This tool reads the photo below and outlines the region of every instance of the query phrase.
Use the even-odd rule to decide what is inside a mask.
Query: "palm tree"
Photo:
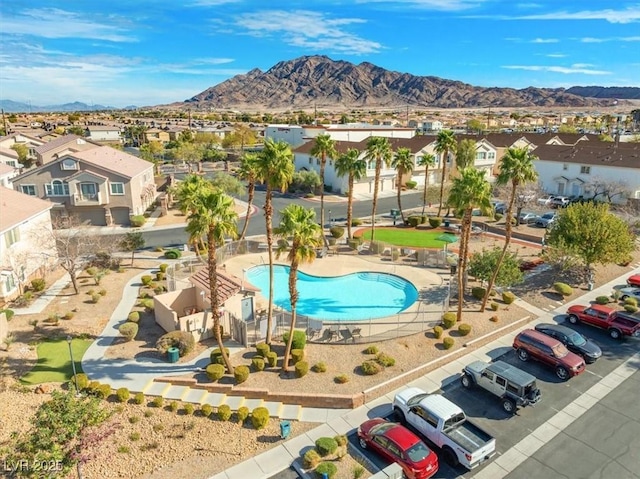
[[[320,159],[321,196],[320,213],[320,223],[323,229],[325,223],[324,208],[325,171],[326,163],[327,158],[336,159],[337,153],[335,146],[336,141],[332,139],[330,135],[323,134],[316,137],[312,148],[310,152],[310,155]]]
[[[414,161],[411,155],[412,153],[410,149],[405,147],[400,147],[395,153],[392,163],[392,167],[396,169],[397,173],[397,196],[398,208],[401,215],[403,225],[405,220],[401,204],[401,192],[404,173],[411,173],[414,168]]]
[[[257,161],[257,180],[266,183],[266,193],[264,211],[266,226],[267,245],[269,264],[269,295],[267,319],[267,330],[266,343],[271,345],[271,336],[273,316],[273,300],[274,282],[273,259],[273,232],[272,221],[273,213],[272,198],[274,190],[285,191],[293,179],[294,169],[294,158],[290,146],[282,141],[275,142],[271,139],[265,139],[263,150],[259,153]]]
[[[247,208],[244,225],[241,233],[239,239],[244,240],[247,231],[250,217],[250,213],[255,194],[255,189],[257,177],[257,155],[252,153],[244,153],[240,161],[240,167],[237,173],[239,179],[247,182],[248,195]]]
[[[213,331],[229,374],[233,374],[234,368],[224,348],[220,326],[220,307],[217,276],[217,247],[223,245],[226,237],[235,238],[237,234],[237,214],[234,209],[234,202],[232,198],[216,189],[202,191],[200,195],[194,198],[191,210],[187,218],[187,225],[186,230],[192,240],[206,238],[208,246],[207,259],[211,312],[213,319]]]
[[[300,205],[290,203],[280,214],[281,218],[279,226],[275,230],[276,235],[282,239],[278,244],[277,256],[287,252],[287,258],[290,262],[290,267],[288,284],[290,297],[291,313],[290,333],[284,355],[282,370],[285,374],[288,370],[294,330],[296,322],[296,307],[298,299],[297,280],[297,273],[300,264],[313,262],[316,255],[316,248],[322,244],[322,229],[316,222],[314,209],[306,209]]]
[[[487,290],[481,306],[482,313],[485,309],[488,301],[489,293],[492,290],[509,247],[512,235],[512,230],[513,226],[511,220],[519,186],[524,184],[536,182],[538,178],[538,174],[533,163],[538,158],[530,152],[527,147],[521,148],[509,148],[501,160],[499,167],[499,172],[496,181],[497,185],[502,185],[511,184],[511,192],[505,216],[505,241],[502,252],[487,286]]]
[[[374,189],[372,205],[372,216],[371,220],[372,224],[371,235],[371,241],[373,245],[375,230],[375,217],[376,213],[380,178],[382,166],[383,163],[388,166],[391,160],[392,150],[388,138],[384,137],[370,137],[367,143],[367,148],[365,158],[366,161],[375,161],[375,168]]]
[[[175,191],[175,197],[178,202],[179,209],[184,214],[190,213],[195,211],[197,203],[205,192],[213,190],[213,185],[203,177],[195,174],[190,174],[185,177],[185,179],[178,184]],[[201,237],[189,238],[189,240],[193,245],[199,259],[202,259],[198,253],[205,248]]]
[[[490,211],[491,205],[491,186],[485,177],[486,171],[476,169],[472,167],[468,167],[461,170],[459,176],[454,178],[447,204],[453,208],[457,214],[462,214],[462,219],[457,277],[458,292],[457,315],[457,322],[462,320],[462,305],[464,297],[464,286],[463,281],[466,274],[468,253],[472,222],[472,213],[474,208],[479,208],[484,212]]]
[[[456,156],[456,168],[460,170],[467,167],[474,166],[476,157],[476,141],[471,139],[464,139],[457,145]]]
[[[444,188],[446,180],[446,167],[448,156],[450,152],[455,152],[457,145],[453,131],[447,130],[443,130],[438,133],[435,148],[436,153],[441,154],[442,164],[442,172],[440,190],[438,213],[437,216],[440,217],[442,211],[444,194]]]
[[[347,221],[347,236],[350,240],[352,238],[352,234],[351,230],[352,226],[353,206],[353,194],[354,182],[366,176],[366,163],[364,159],[359,159],[360,151],[349,148],[347,152],[339,156],[335,163],[336,171],[339,176],[348,176],[348,198]]]
[[[423,201],[422,216],[424,216],[427,202],[428,177],[429,167],[433,167],[435,164],[435,156],[431,154],[426,154],[419,158],[418,162],[418,166],[425,166],[424,174],[425,178],[424,178]]]

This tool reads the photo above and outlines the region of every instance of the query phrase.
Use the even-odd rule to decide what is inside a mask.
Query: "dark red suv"
[[[518,358],[524,362],[532,358],[550,366],[554,367],[557,377],[562,380],[566,380],[585,371],[585,363],[582,357],[569,351],[560,341],[537,331],[532,329],[528,329],[521,332],[514,338],[513,347],[516,350]]]

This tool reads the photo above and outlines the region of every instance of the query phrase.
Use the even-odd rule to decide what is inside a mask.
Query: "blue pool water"
[[[299,295],[296,313],[318,319],[351,321],[390,316],[409,308],[418,299],[418,291],[412,283],[396,275],[374,272],[363,272],[335,277],[324,277],[312,276],[298,271],[297,287]],[[274,304],[290,312],[290,302],[288,284],[289,267],[284,265],[274,265]],[[259,265],[247,271],[246,278],[250,283],[261,290],[263,296],[268,297],[269,289],[269,265]]]

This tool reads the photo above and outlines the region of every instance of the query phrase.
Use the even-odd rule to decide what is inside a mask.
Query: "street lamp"
[[[332,226],[332,213],[330,209],[328,210],[329,216],[329,222],[331,228]]]
[[[69,334],[66,338],[68,345],[71,362],[73,373],[73,381],[75,388],[76,392],[76,396],[80,396],[80,393],[78,388],[76,371],[75,364],[73,356],[71,344],[72,342],[72,338]]]

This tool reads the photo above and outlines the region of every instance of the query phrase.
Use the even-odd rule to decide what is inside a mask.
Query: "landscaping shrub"
[[[135,424],[139,422],[140,421],[140,417],[138,416],[130,416],[128,419],[129,423],[131,424]]]
[[[499,304],[496,302],[492,302],[490,305],[490,309],[493,311],[498,311],[499,307]]]
[[[444,349],[450,349],[454,344],[454,339],[450,337],[447,337],[443,339],[443,345]]]
[[[269,415],[269,410],[265,407],[257,407],[252,411],[251,416],[251,422],[253,426],[256,430],[260,430],[265,428],[269,421],[270,416]]]
[[[477,286],[472,288],[471,293],[474,298],[478,300],[482,300],[485,296],[487,291],[486,292],[486,288]]]
[[[75,386],[77,386],[78,390],[82,391],[86,389],[89,383],[89,380],[87,375],[83,373],[78,373],[80,374],[76,374],[72,379],[71,382],[75,382]]]
[[[337,239],[341,238],[344,234],[344,228],[339,226],[332,226],[329,231],[330,231],[331,236],[336,239]]]
[[[68,320],[72,319],[74,317],[74,313],[70,311],[64,314],[63,319]]]
[[[107,294],[107,290],[103,288],[101,288],[98,292],[99,295],[102,296],[106,296]]]
[[[449,329],[454,326],[457,321],[457,317],[455,313],[451,312],[447,312],[446,314],[445,312],[442,318],[443,322],[443,328],[445,329]]]
[[[270,345],[265,343],[257,343],[256,346],[257,354],[265,359],[270,351]]]
[[[146,218],[142,215],[134,215],[130,217],[130,222],[132,227],[140,227],[144,225],[146,221]]]
[[[145,418],[149,418],[153,416],[154,412],[150,410],[145,410],[144,412],[144,416]]]
[[[194,411],[194,406],[190,403],[186,403],[188,404],[185,404],[183,409],[186,416],[187,415],[192,415]]]
[[[138,404],[139,405],[144,403],[145,399],[145,397],[143,393],[141,392],[134,394],[133,400],[134,404]]]
[[[130,397],[130,393],[128,389],[129,388],[124,387],[122,388],[117,389],[116,394],[118,401],[122,403],[126,402]]]
[[[102,296],[98,293],[95,293],[91,295],[91,301],[93,304],[97,304]]]
[[[217,416],[219,420],[223,421],[227,421],[230,419],[232,414],[231,409],[228,405],[224,404],[220,406],[219,406],[217,410]]]
[[[338,447],[337,441],[332,437],[319,437],[315,442],[315,448],[321,457],[325,457],[335,453]]]
[[[406,182],[405,185],[407,188],[408,189],[415,189],[417,185],[417,182],[412,180],[410,180]]]
[[[161,294],[166,291],[166,287],[161,285],[154,288],[154,293],[157,295]]]
[[[261,356],[254,356],[251,361],[252,362],[252,366],[255,370],[259,372],[264,370],[265,366],[265,361],[263,357]]]
[[[629,305],[637,307],[638,306],[638,302],[636,298],[632,297],[628,297],[624,300],[624,304],[627,305]]]
[[[614,290],[612,293],[612,298],[616,301],[618,301],[620,298],[622,294],[619,290]]]
[[[46,286],[46,281],[42,278],[36,278],[32,280],[31,281],[31,286],[32,290],[36,292],[40,292],[44,290]]]
[[[133,432],[129,435],[129,439],[134,442],[140,440],[141,434],[137,432]]]
[[[203,404],[200,409],[201,413],[203,417],[208,417],[212,414],[213,410],[213,407],[209,404]]]
[[[153,280],[153,277],[150,275],[144,275],[141,277],[141,281],[144,286],[148,286]]]
[[[160,408],[162,407],[164,402],[163,397],[159,396],[156,396],[151,402],[151,404],[155,407]]]
[[[348,382],[349,381],[349,377],[345,374],[341,374],[335,377],[334,378],[334,382],[338,383],[339,384],[344,384]],[[377,363],[373,363],[376,364],[377,366]]]
[[[362,363],[361,368],[363,375],[374,375],[379,373],[384,369],[379,363],[374,360],[367,360]]]
[[[316,477],[323,478],[326,476],[330,479],[332,479],[336,476],[337,472],[337,467],[334,463],[325,461],[319,464],[315,469]]]
[[[276,352],[268,352],[266,358],[270,367],[276,367],[277,365],[277,361],[278,357]]]
[[[292,349],[304,349],[306,345],[306,335],[304,331],[298,330],[294,330],[292,344]],[[283,335],[283,342],[287,345],[289,338],[289,331],[286,331]]]
[[[154,303],[153,299],[149,298],[145,298],[140,301],[139,304],[142,308],[143,306],[147,312],[152,312],[154,309]]]
[[[309,367],[308,363],[305,361],[298,361],[297,363],[296,361],[294,368],[296,377],[300,378],[305,376],[308,373]]]
[[[171,401],[169,405],[169,409],[170,411],[175,413],[178,409],[178,403],[175,401]]]
[[[359,246],[361,244],[360,241],[359,241],[355,239],[348,239],[347,242],[348,247],[352,250],[356,250]]]
[[[156,281],[162,281],[164,280],[166,275],[162,272],[157,272],[156,275]]]
[[[4,313],[6,317],[7,321],[11,321],[14,315],[15,314],[13,310],[9,309],[0,309],[0,313]]]
[[[302,360],[304,356],[304,350],[302,349],[292,349],[291,352],[291,356],[293,364],[295,364]]]
[[[171,249],[164,252],[164,257],[168,259],[177,259],[181,257],[182,253],[180,250],[176,249]]]
[[[210,359],[211,363],[218,364],[224,364],[221,351],[220,348],[215,348],[211,351],[210,355]],[[228,357],[230,353],[228,348],[224,348],[224,352],[225,352]]]
[[[494,315],[490,317],[490,321],[493,322],[497,322],[499,321],[499,317],[496,315]]]
[[[444,332],[444,329],[440,326],[435,326],[433,331],[435,339],[440,339],[442,336]]]
[[[598,304],[603,305],[605,305],[609,303],[609,297],[605,296],[599,296],[595,298],[595,302]]]
[[[417,227],[419,223],[420,225],[421,218],[418,216],[409,216],[407,219],[408,224],[412,227]]]
[[[212,363],[207,366],[205,372],[208,379],[212,381],[217,381],[224,376],[225,372],[225,368],[222,364]]]
[[[323,362],[319,362],[312,366],[312,370],[317,373],[323,373],[327,371],[327,367],[325,363]]]
[[[88,267],[85,271],[87,275],[94,277],[93,276],[98,273],[98,268],[96,267]]]
[[[310,449],[303,455],[303,464],[306,469],[312,469],[316,467],[320,463],[321,457],[315,449]]]
[[[639,308],[637,306],[629,304],[627,304],[624,306],[624,310],[629,313],[633,313],[632,314],[637,312]]]
[[[357,218],[353,218],[351,224],[353,226],[358,227],[356,226],[360,226],[364,223],[363,222],[361,219]]]
[[[513,303],[514,302],[516,298],[515,294],[509,291],[506,291],[502,293],[502,300],[504,303],[508,305]]]
[[[334,436],[334,438],[339,447],[346,446],[348,442],[348,439],[346,435],[336,435],[338,436]]]
[[[495,213],[494,216],[495,221],[498,222],[501,218],[502,220],[503,215],[499,213]]]
[[[553,284],[553,289],[564,297],[569,296],[573,293],[573,289],[568,285],[565,283],[559,282],[557,282]]]
[[[429,217],[428,220],[429,224],[432,228],[436,228],[440,226],[442,223],[442,219],[438,217]]]
[[[240,384],[244,382],[248,379],[250,372],[249,367],[245,365],[241,365],[234,368],[234,377],[237,384]]]
[[[159,268],[160,272],[165,273],[166,273],[168,266],[168,264],[164,263],[163,263],[159,265]]]
[[[461,323],[458,327],[458,331],[461,336],[466,336],[470,333],[472,329],[471,325],[465,323]]]
[[[370,244],[369,250],[374,254],[381,255],[383,252],[385,248],[385,244],[381,242],[377,241],[372,241]]]
[[[379,350],[377,346],[375,345],[369,345],[363,352],[366,354],[378,354]]]
[[[398,260],[400,256],[400,251],[396,249],[393,249],[392,252],[392,261],[398,261]]]
[[[140,319],[140,315],[139,312],[135,311],[128,314],[128,321],[134,323],[138,323]]]
[[[243,406],[238,409],[236,413],[237,419],[240,424],[243,424],[250,414],[250,410],[245,406]]]
[[[119,331],[122,336],[127,340],[125,341],[130,341],[134,339],[138,332],[138,325],[132,322],[128,322],[123,324],[119,327]]]
[[[390,367],[395,365],[395,359],[392,357],[386,354],[381,352],[376,356],[376,360],[381,366],[386,367]]]
[[[110,385],[106,384],[100,384],[94,391],[94,395],[97,397],[101,399],[107,399],[110,395],[112,390],[111,389]]]
[[[166,354],[167,350],[172,347],[177,347],[179,350],[179,356],[181,357],[191,352],[195,347],[195,341],[193,336],[191,333],[184,331],[172,331],[161,336],[156,343],[156,348],[160,354]]]

